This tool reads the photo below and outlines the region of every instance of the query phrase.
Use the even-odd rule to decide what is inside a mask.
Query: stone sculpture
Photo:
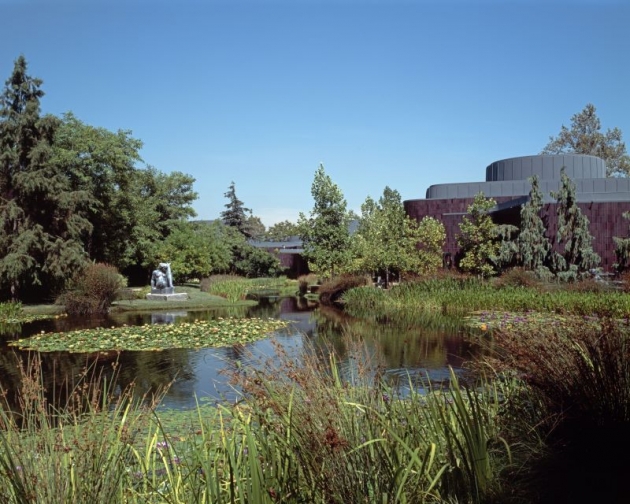
[[[148,300],[165,301],[174,301],[187,300],[189,296],[185,293],[175,293],[171,270],[170,263],[159,263],[158,268],[153,271],[151,277],[151,292],[145,296]]]

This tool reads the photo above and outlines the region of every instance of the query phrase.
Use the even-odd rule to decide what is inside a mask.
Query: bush
[[[311,274],[299,276],[297,280],[298,280],[298,284],[299,294],[303,296],[308,292],[308,288],[312,285],[316,285],[318,281],[317,275],[310,273]]]
[[[66,313],[79,315],[95,313],[106,313],[120,290],[126,286],[125,279],[114,266],[100,263],[87,265],[72,281],[70,288],[57,299],[57,303],[64,305]]]
[[[537,278],[535,273],[526,270],[522,268],[512,268],[503,273],[500,277],[496,279],[495,284],[496,288],[513,287],[518,287],[535,288],[540,286],[541,281]]]
[[[324,305],[330,306],[339,303],[342,296],[346,291],[358,287],[367,285],[372,282],[364,276],[352,275],[343,275],[327,281],[319,287],[319,300]]]

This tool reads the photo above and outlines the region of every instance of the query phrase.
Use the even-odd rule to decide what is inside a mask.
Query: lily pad
[[[160,325],[128,326],[82,330],[59,333],[44,333],[27,338],[13,341],[8,344],[24,349],[43,352],[64,351],[75,353],[85,353],[128,350],[133,351],[156,351],[175,348],[197,348],[222,347],[248,343],[263,339],[273,332],[287,327],[288,322],[275,319],[243,318],[218,318],[214,320],[199,320],[187,323]]]

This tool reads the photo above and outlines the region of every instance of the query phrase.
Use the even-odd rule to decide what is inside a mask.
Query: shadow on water
[[[44,332],[61,332],[88,328],[151,324],[170,324],[223,317],[279,318],[291,322],[290,327],[273,335],[267,339],[243,346],[200,349],[172,349],[161,351],[130,351],[102,353],[97,355],[73,354],[61,352],[39,354],[43,379],[51,394],[68,382],[72,383],[90,365],[95,364],[106,377],[111,377],[116,369],[118,383],[122,388],[134,382],[134,390],[141,396],[169,387],[163,402],[166,407],[187,408],[194,407],[197,400],[214,400],[224,397],[233,399],[236,395],[225,373],[236,365],[259,365],[267,359],[273,361],[278,351],[297,360],[306,352],[314,351],[326,359],[331,348],[338,354],[342,373],[351,374],[356,364],[351,355],[353,348],[360,344],[374,360],[389,385],[403,389],[424,384],[428,378],[434,383],[444,383],[448,378],[448,366],[461,372],[462,362],[475,357],[475,350],[466,344],[456,326],[427,327],[427,325],[380,323],[354,319],[339,311],[320,307],[302,298],[261,299],[256,306],[199,311],[173,310],[150,313],[116,313],[101,317],[63,317],[26,324],[2,337],[0,356],[0,386],[6,390],[14,390],[19,382],[20,368],[29,360],[29,353],[15,350],[7,345],[7,341]]]

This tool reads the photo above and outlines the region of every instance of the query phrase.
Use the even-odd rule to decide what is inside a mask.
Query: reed
[[[369,287],[361,287],[347,291],[343,298],[345,309],[349,314],[361,317],[367,315],[374,319],[381,317],[394,318],[403,316],[407,313],[438,313],[451,316],[464,316],[472,311],[487,310],[512,311],[517,312],[532,311],[591,316],[625,317],[630,315],[630,298],[622,292],[618,291],[595,292],[591,290],[581,291],[577,289],[564,290],[558,289],[542,290],[538,287],[530,287],[518,285],[501,285],[499,289],[490,283],[467,277],[460,279],[452,278],[403,283],[393,287],[387,292]]]

